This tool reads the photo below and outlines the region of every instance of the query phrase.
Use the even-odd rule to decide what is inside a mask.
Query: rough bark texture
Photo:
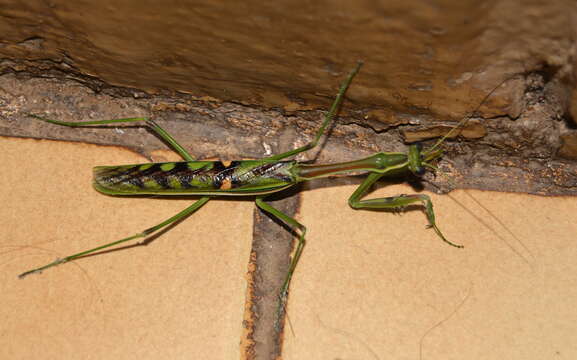
[[[4,135],[59,138],[135,146],[146,152],[158,146],[126,136],[112,136],[94,132],[79,134],[34,123],[22,118],[24,112],[39,112],[66,119],[150,115],[168,122],[167,128],[178,132],[181,141],[198,149],[198,155],[236,157],[255,156],[306,141],[298,134],[310,134],[318,124],[318,114],[309,113],[314,109],[326,109],[340,80],[358,58],[367,62],[347,96],[350,100],[330,141],[343,147],[344,151],[325,151],[321,159],[327,160],[357,157],[376,150],[402,150],[404,140],[428,139],[450,124],[475,110],[479,121],[466,146],[449,147],[451,184],[441,184],[444,188],[473,187],[550,194],[575,194],[575,146],[574,99],[575,3],[514,1],[413,3],[394,1],[374,3],[331,2],[256,4],[196,4],[194,8],[147,3],[56,3],[4,1],[0,71],[4,74],[0,82],[2,103],[0,133]],[[498,86],[502,86],[480,105],[486,95]]]

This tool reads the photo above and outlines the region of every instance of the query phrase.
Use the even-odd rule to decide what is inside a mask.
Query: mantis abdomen
[[[99,166],[94,168],[94,187],[100,192],[113,195],[141,195],[148,194],[171,195],[212,194],[226,196],[274,193],[297,182],[291,171],[297,161],[242,160],[229,162],[215,161],[198,161],[155,163],[115,166]]]

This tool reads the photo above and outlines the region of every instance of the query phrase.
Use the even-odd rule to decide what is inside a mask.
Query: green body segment
[[[378,153],[363,159],[348,162],[327,164],[296,164],[294,172],[299,181],[325,177],[338,174],[348,174],[352,172],[372,172],[382,174],[393,175],[396,173],[404,171],[407,166],[409,166],[408,157],[406,153]]]
[[[405,173],[411,165],[411,158],[405,153],[378,153],[366,158],[349,162],[326,164],[303,164],[293,160],[287,161],[267,160],[247,160],[226,162],[218,161],[199,161],[152,163],[117,166],[99,166],[94,168],[94,187],[100,192],[112,195],[142,195],[146,194],[169,195],[218,195],[223,196],[262,195],[280,191],[302,181],[354,172],[370,172],[386,176]]]
[[[260,195],[280,191],[296,183],[296,178],[291,172],[297,161],[247,160],[226,162],[217,161],[198,161],[155,163],[115,166],[99,166],[94,168],[94,187],[100,192],[112,195],[142,195],[146,194],[169,195],[218,195],[225,196]]]

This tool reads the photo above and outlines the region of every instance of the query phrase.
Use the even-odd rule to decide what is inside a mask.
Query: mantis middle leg
[[[286,301],[289,285],[293,274],[303,250],[305,245],[305,241],[306,227],[291,217],[285,214],[279,210],[264,202],[263,197],[257,197],[255,201],[256,204],[259,208],[282,221],[297,231],[299,236],[296,250],[290,264],[288,272],[281,288],[280,295],[281,305]]]
[[[320,138],[324,132],[329,123],[333,119],[337,112],[340,104],[349,86],[353,79],[360,69],[363,63],[359,61],[356,66],[351,72],[346,79],[342,84],[336,97],[331,106],[331,107],[313,140],[309,143],[303,146],[293,150],[266,158],[272,160],[280,160],[300,153],[314,148],[317,145]]]

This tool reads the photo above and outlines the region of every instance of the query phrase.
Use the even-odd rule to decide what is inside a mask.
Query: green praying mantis
[[[382,209],[401,210],[409,205],[422,205],[430,227],[446,243],[457,248],[463,247],[447,240],[436,224],[431,198],[424,194],[415,194],[362,200],[373,184],[381,178],[411,173],[420,178],[427,169],[436,170],[432,162],[441,157],[444,152],[439,148],[447,138],[464,125],[468,118],[464,119],[427,150],[417,145],[410,145],[407,152],[380,152],[363,159],[339,163],[321,164],[304,163],[290,158],[317,147],[320,139],[335,116],[348,88],[362,66],[360,61],[344,81],[313,140],[304,146],[276,155],[257,160],[221,161],[198,161],[175,140],[171,135],[152,120],[144,117],[78,122],[67,122],[49,119],[33,114],[28,116],[53,124],[73,127],[125,123],[142,122],[173,148],[185,161],[179,162],[151,163],[114,166],[98,166],[93,169],[93,185],[96,190],[105,194],[119,196],[144,195],[187,195],[200,196],[195,202],[175,215],[137,234],[59,259],[21,274],[21,278],[73,260],[135,239],[144,238],[192,214],[214,197],[229,196],[253,196],[257,207],[286,224],[297,233],[297,245],[279,295],[282,300],[287,298],[290,282],[305,246],[306,226],[265,202],[267,196],[290,188],[301,182],[338,175],[366,173],[367,177],[347,200],[353,209]]]

